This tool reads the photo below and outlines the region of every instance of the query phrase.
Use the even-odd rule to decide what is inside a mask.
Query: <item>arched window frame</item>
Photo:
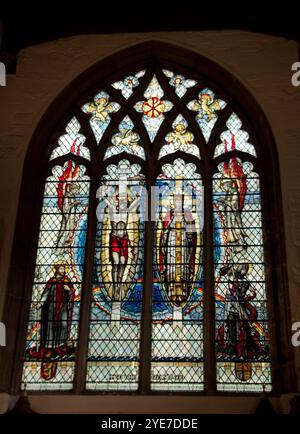
[[[139,130],[146,152],[146,162],[138,161],[147,176],[147,188],[154,184],[162,163],[171,161],[182,155],[180,151],[162,158],[160,166],[154,165],[158,155],[158,148],[151,153],[149,140],[140,118],[130,103],[131,97],[126,101],[109,85],[132,71],[149,70],[140,82],[145,83],[153,65],[180,72],[198,81],[197,88],[210,87],[228,104],[220,113],[207,147],[207,158],[205,158],[205,142],[200,140],[201,161],[184,154],[185,161],[195,161],[203,179],[205,187],[204,272],[208,275],[213,276],[213,249],[208,236],[212,228],[212,195],[211,178],[218,164],[232,157],[233,153],[213,159],[213,150],[225,125],[225,120],[234,110],[243,121],[243,130],[248,132],[257,152],[257,160],[246,154],[247,160],[253,162],[255,170],[261,177],[262,211],[268,306],[272,348],[271,352],[274,394],[294,391],[294,371],[293,356],[289,343],[290,339],[289,330],[290,321],[281,194],[278,158],[274,139],[266,117],[249,92],[229,73],[211,61],[195,53],[168,44],[157,42],[147,42],[125,50],[101,61],[74,80],[55,100],[40,121],[32,138],[25,160],[10,272],[8,282],[8,292],[3,319],[7,327],[7,345],[2,362],[1,377],[1,390],[16,394],[20,386],[23,353],[32,285],[44,183],[53,165],[66,160],[65,156],[49,162],[50,156],[59,136],[64,134],[66,124],[75,114],[90,146],[92,164],[87,165],[87,173],[91,178],[90,200],[86,252],[93,252],[97,202],[95,195],[98,185],[98,181],[108,165],[125,157],[130,161],[136,161],[135,157],[127,154],[114,156],[108,160],[103,161],[104,149],[96,144],[87,116],[81,110],[81,105],[92,100],[98,89],[108,90],[112,100],[122,102],[122,111],[130,115],[136,125],[142,125]],[[90,303],[88,293],[91,289],[93,255],[86,255],[76,371],[73,394],[84,393],[87,340]],[[151,291],[152,281],[152,255],[147,256],[144,273],[148,277],[145,283],[141,345],[141,382],[139,391],[134,393],[149,394],[150,390]],[[204,395],[225,394],[216,391],[215,370],[214,337],[215,336],[213,277],[207,282],[204,302],[205,318],[204,322],[205,342],[205,371],[206,385]],[[149,221],[146,226],[146,251],[150,251],[153,241],[153,223]],[[159,143],[171,126],[172,120],[167,118],[155,141]],[[105,133],[101,143],[105,142],[105,135],[120,123],[122,115],[118,112],[112,119],[109,129]],[[183,103],[179,97],[171,117],[175,119],[175,111],[182,112]],[[144,88],[142,84],[134,93],[134,98],[143,99]],[[193,133],[200,130],[190,114],[189,124]],[[160,81],[164,83],[165,96],[167,100],[167,78],[161,74]],[[72,159],[82,163],[83,159],[72,155]],[[236,156],[245,156],[240,151],[235,151]],[[204,82],[199,81],[199,77],[204,77]]]

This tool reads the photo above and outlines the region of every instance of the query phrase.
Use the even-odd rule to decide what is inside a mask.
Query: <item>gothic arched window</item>
[[[257,392],[274,390],[274,361],[276,357],[275,332],[269,324],[269,318],[273,318],[272,278],[268,275],[272,264],[271,252],[266,242],[270,237],[266,224],[266,201],[270,194],[262,165],[266,152],[253,123],[246,115],[247,111],[231,92],[197,69],[155,58],[107,75],[76,100],[53,130],[43,166],[44,194],[36,237],[35,264],[27,283],[31,288],[31,300],[27,304],[27,329],[21,380],[29,390],[40,391],[57,390],[195,392]]]

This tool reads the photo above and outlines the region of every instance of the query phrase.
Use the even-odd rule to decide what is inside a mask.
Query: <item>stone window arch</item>
[[[278,162],[277,152],[271,130],[263,113],[249,92],[229,73],[209,60],[186,50],[163,43],[149,42],[127,49],[100,62],[74,80],[57,98],[42,118],[31,141],[25,163],[12,259],[6,310],[7,337],[6,362],[11,374],[3,379],[3,390],[17,392],[23,380],[31,391],[62,391],[106,393],[199,393],[203,394],[279,392],[292,390],[293,379],[292,358],[288,343],[289,314]],[[121,198],[127,198],[135,216],[130,223],[118,217],[113,226],[111,213],[118,213]],[[176,222],[174,215],[179,198],[183,204],[187,198],[189,212]],[[144,203],[143,189],[147,191],[146,221],[141,223],[137,216]],[[148,194],[155,185],[163,189],[156,196]],[[99,221],[97,211],[100,202],[104,221]],[[130,182],[123,188],[121,178]],[[139,198],[139,207],[132,204]]]

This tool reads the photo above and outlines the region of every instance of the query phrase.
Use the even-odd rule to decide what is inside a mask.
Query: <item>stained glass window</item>
[[[154,248],[154,272],[152,302],[152,343],[151,388],[155,390],[176,391],[203,390],[203,289],[204,285],[203,274],[203,241],[202,237],[203,219],[203,190],[201,178],[197,172],[194,164],[179,159],[170,164],[164,165],[156,182],[157,190],[157,218]]]
[[[189,88],[190,88],[196,85],[197,83],[196,81],[191,79],[187,79],[181,74],[175,74],[174,72],[164,69],[163,68],[163,73],[170,79],[169,84],[175,88],[175,92],[179,97],[183,97]]]
[[[104,159],[109,158],[120,153],[125,152],[129,154],[137,155],[137,156],[145,160],[145,153],[143,148],[140,143],[141,143],[139,134],[132,129],[134,129],[134,125],[131,120],[127,115],[120,124],[119,127],[119,132],[113,135],[112,140],[112,146],[108,147],[105,153]]]
[[[224,101],[215,97],[215,93],[209,88],[204,88],[198,95],[197,99],[190,101],[187,106],[190,110],[196,112],[196,120],[199,126],[206,141],[208,142],[213,128],[216,122],[218,115],[218,111],[223,109],[227,105]]]
[[[107,174],[102,177],[98,194],[100,200],[97,211],[98,223],[94,261],[94,266],[88,359],[87,370],[87,389],[118,390],[134,390],[138,388],[140,330],[143,289],[143,265],[144,223],[140,217],[143,207],[141,203],[144,181],[140,166],[136,164],[131,164],[126,160],[121,160],[117,166],[112,165],[107,168]]]
[[[174,105],[170,101],[166,100],[162,100],[164,92],[155,75],[154,75],[151,81],[144,94],[145,100],[137,102],[134,107],[139,112],[143,113],[142,119],[146,129],[149,135],[151,142],[153,142],[158,131],[165,118],[164,113],[170,111]]]
[[[29,390],[79,390],[116,392],[140,391],[173,393],[180,392],[207,392],[209,371],[216,374],[215,390],[227,392],[258,392],[272,390],[270,325],[269,325],[263,214],[260,167],[254,131],[231,101],[227,106],[226,97],[201,75],[155,65],[142,67],[100,84],[93,101],[90,94],[82,95],[80,113],[72,113],[63,129],[56,131],[51,142],[50,166],[46,177],[29,314],[22,380]]]
[[[99,143],[101,139],[111,120],[111,114],[116,112],[120,109],[120,105],[115,102],[110,102],[110,98],[107,92],[101,91],[95,95],[94,100],[95,101],[84,104],[82,108],[83,112],[91,115],[90,120],[90,124],[96,139],[97,143]]]
[[[86,139],[83,134],[80,134],[80,130],[81,128],[80,124],[74,116],[66,127],[66,134],[62,135],[58,140],[58,146],[54,148],[54,149],[51,155],[50,160],[54,159],[61,156],[66,155],[69,153],[79,156],[81,156],[86,159],[90,161],[90,152],[88,148],[84,144]]]
[[[166,155],[179,151],[185,152],[193,155],[200,158],[199,148],[193,143],[194,139],[194,135],[188,131],[188,126],[187,122],[182,115],[178,115],[172,125],[173,130],[166,135],[165,140],[166,144],[162,146],[159,155],[159,159]]]
[[[227,130],[220,135],[221,143],[215,147],[214,157],[217,157],[223,154],[231,151],[238,150],[247,153],[256,157],[256,152],[254,146],[248,142],[249,134],[241,129],[242,123],[238,116],[233,112],[226,123]]]
[[[265,267],[263,244],[260,189],[259,176],[255,172],[251,163],[242,161],[238,157],[234,157],[227,162],[220,164],[213,181],[214,203],[214,246],[215,280],[216,324],[217,382],[217,390],[238,392],[271,390],[271,377],[269,343],[268,314],[265,284]]]
[[[62,167],[58,166],[54,167],[52,174],[46,181],[40,227],[39,239],[27,334],[23,378],[28,390],[50,390],[73,389],[74,367],[78,334],[79,313],[85,249],[88,201],[89,197],[89,179],[85,174],[85,168],[70,160]]]
[[[137,88],[140,83],[139,80],[142,76],[143,77],[146,71],[144,70],[143,70],[133,75],[130,75],[126,77],[122,80],[114,83],[112,85],[115,89],[119,89],[124,97],[124,98],[128,99],[132,94],[133,93],[135,88]]]

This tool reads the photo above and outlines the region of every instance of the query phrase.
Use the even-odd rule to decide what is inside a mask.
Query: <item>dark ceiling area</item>
[[[63,37],[81,34],[104,34],[134,32],[189,31],[237,29],[268,34],[279,36],[300,41],[300,16],[295,9],[298,2],[294,1],[281,2],[277,1],[255,0],[250,1],[216,0],[156,0],[139,2],[127,0],[88,0],[77,3],[69,1],[48,0],[15,2],[17,1],[2,1],[0,8],[0,14],[3,24],[2,55],[8,62],[17,55],[18,51],[27,46]]]

